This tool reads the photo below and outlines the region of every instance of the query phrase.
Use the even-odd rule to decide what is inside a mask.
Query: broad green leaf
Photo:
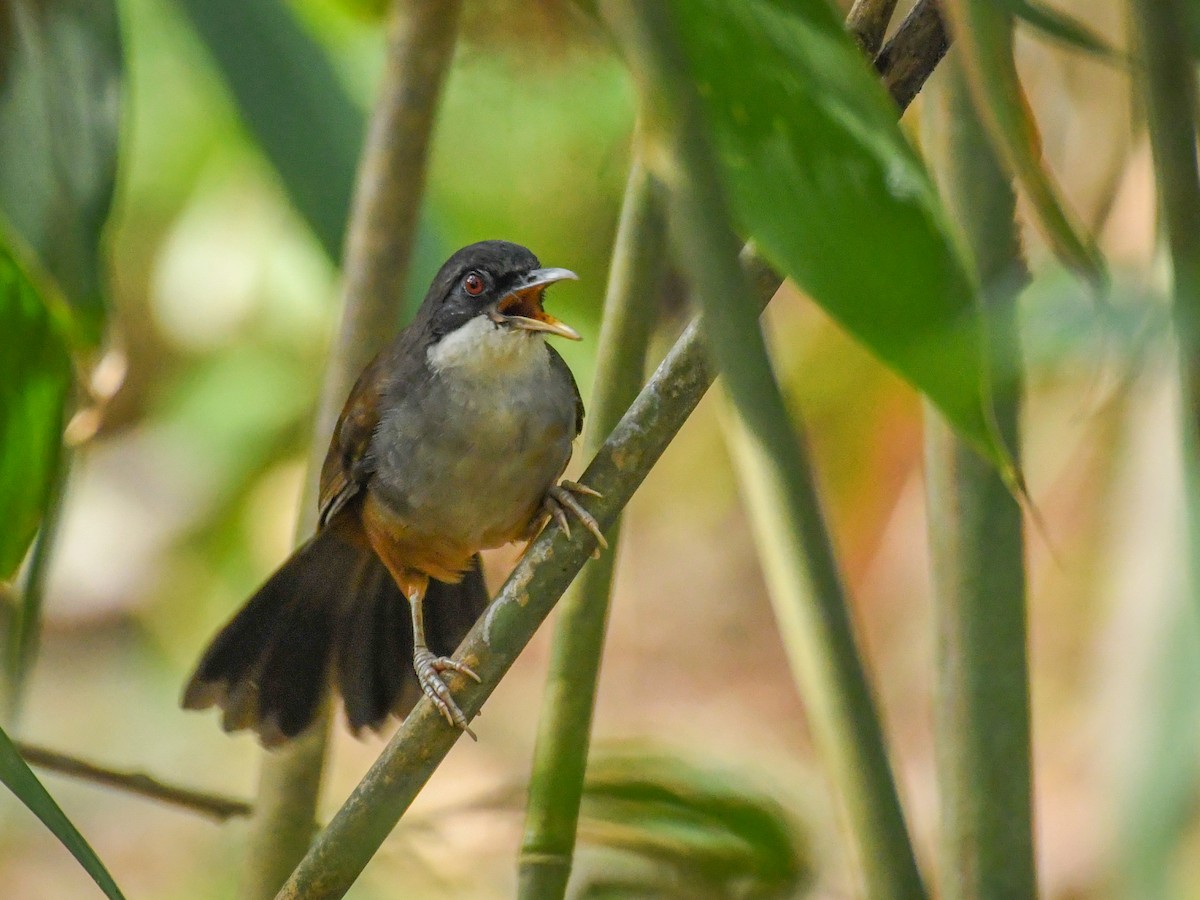
[[[581,842],[633,854],[674,875],[677,887],[682,879],[695,896],[795,897],[813,876],[808,840],[796,816],[787,812],[773,796],[740,772],[726,770],[648,748],[603,749],[593,754],[588,765],[579,826]],[[652,870],[633,884],[626,884],[625,896],[644,896],[656,879]],[[583,888],[584,895],[599,895],[606,882],[593,880]],[[606,866],[607,877],[616,873]],[[621,875],[626,880],[634,869]]]
[[[985,376],[982,322],[973,284],[956,249],[928,174],[898,128],[897,111],[824,0],[748,0],[733,4],[709,0],[674,0],[675,17],[720,155],[736,215],[761,252],[882,360],[928,396],[959,432],[1003,471],[1012,475],[1010,458],[992,427]]]
[[[179,0],[216,63],[246,125],[279,176],[300,215],[305,219],[332,260],[340,259],[354,179],[366,127],[366,116],[338,78],[326,53],[295,17],[285,0]]]
[[[326,51],[301,23],[285,0],[178,0],[212,56],[245,125],[275,171],[292,204],[313,231],[329,258],[337,263],[341,258],[353,189],[367,127],[367,115],[339,78]],[[405,321],[416,310],[431,276],[450,251],[437,235],[436,225],[426,213],[419,222],[406,290]]]
[[[5,525],[0,530],[0,579],[9,579],[21,561],[37,529],[49,497],[52,479],[60,450],[65,401],[70,381],[70,363],[65,341],[49,308],[12,256],[0,246],[0,330],[5,348],[0,355],[0,466],[0,513]]]
[[[111,206],[116,170],[122,64],[120,36],[114,0],[10,0],[0,5],[0,216],[32,253],[39,266],[53,277],[66,300],[77,310],[81,335],[90,342],[98,342],[104,318],[103,285],[100,255],[101,232]]]
[[[1012,18],[1005,5],[989,0],[946,0],[946,9],[950,13],[955,41],[975,104],[1001,158],[1028,195],[1039,226],[1056,255],[1069,267],[1101,286],[1107,281],[1104,262],[1095,243],[1064,205],[1058,188],[1042,160],[1040,136],[1017,73],[1013,52]]]
[[[114,900],[122,900],[123,895],[98,857],[30,769],[6,734],[0,729],[0,780],[28,809],[34,813],[73,855],[106,895]]]
[[[1109,62],[1124,62],[1124,56],[1102,37],[1077,19],[1038,0],[1002,0],[1012,14],[1046,35],[1075,48],[1089,53]]]

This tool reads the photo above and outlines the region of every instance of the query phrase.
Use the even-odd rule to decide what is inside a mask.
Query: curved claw
[[[580,503],[575,494],[584,494],[600,497],[600,494],[592,489],[574,482],[564,480],[560,485],[551,486],[548,490],[544,504],[569,539],[570,531],[565,522],[566,518],[565,511],[569,511],[595,538],[600,549],[608,549],[608,543],[603,534],[597,521]]]
[[[418,646],[414,652],[414,669],[423,692],[432,702],[451,727],[456,727],[468,734],[474,740],[478,739],[469,726],[465,716],[453,698],[448,686],[442,678],[441,673],[447,671],[459,672],[479,682],[480,678],[473,670],[449,657],[437,657],[426,648]]]
[[[600,498],[604,496],[603,494],[590,487],[574,481],[564,479],[559,486],[573,493],[585,495]]]

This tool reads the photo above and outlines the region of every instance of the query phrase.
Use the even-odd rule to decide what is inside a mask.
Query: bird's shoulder
[[[554,347],[546,342],[545,346],[549,356],[551,369],[557,375],[564,378],[570,384],[575,400],[575,435],[578,436],[582,431],[585,413],[585,409],[578,385],[570,368],[562,357]]]
[[[412,347],[414,334],[412,328],[404,330],[366,366],[351,389],[335,427],[321,471],[319,498],[319,526],[324,526],[357,495],[373,474],[375,461],[371,452],[371,444],[389,396],[393,395],[397,384],[406,381],[403,363],[417,350],[417,357],[422,358],[418,348]]]

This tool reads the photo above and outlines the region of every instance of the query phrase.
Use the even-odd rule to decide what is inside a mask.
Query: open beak
[[[517,287],[501,298],[492,317],[493,321],[532,332],[543,332],[560,336],[572,340],[581,340],[581,336],[569,326],[546,313],[543,307],[543,293],[548,285],[564,280],[578,280],[578,276],[569,270],[561,268],[543,268],[531,271]]]

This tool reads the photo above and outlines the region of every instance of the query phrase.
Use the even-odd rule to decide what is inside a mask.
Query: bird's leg
[[[596,539],[598,546],[593,556],[598,556],[600,549],[608,549],[608,544],[597,521],[583,506],[576,495],[602,497],[600,493],[589,487],[564,479],[560,484],[551,486],[547,491],[542,504],[543,519],[553,518],[568,538],[571,536],[567,512],[571,513]]]
[[[476,740],[475,734],[468,726],[467,719],[453,698],[449,688],[441,674],[448,671],[458,672],[479,682],[480,678],[471,668],[449,657],[436,656],[427,648],[423,615],[423,603],[429,577],[423,576],[415,580],[409,578],[405,592],[411,608],[414,643],[414,668],[421,688],[451,726],[459,728]]]

